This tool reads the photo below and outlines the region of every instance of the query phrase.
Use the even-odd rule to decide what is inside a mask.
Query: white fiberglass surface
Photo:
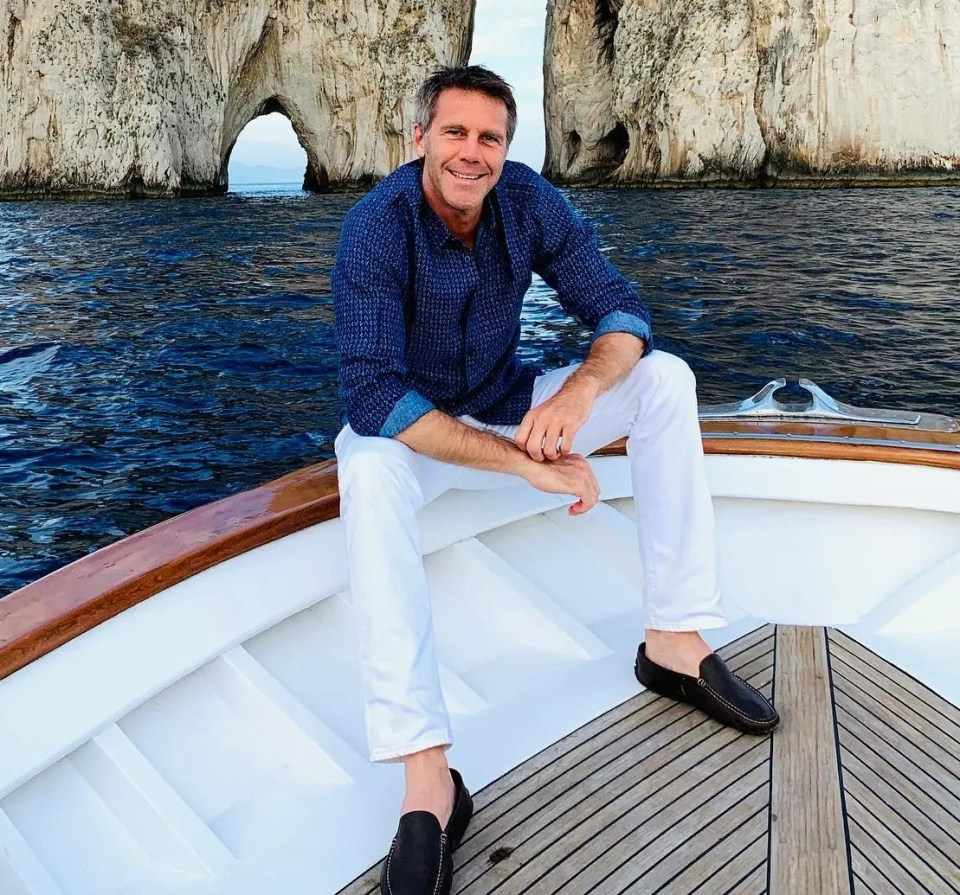
[[[935,633],[960,623],[960,515],[918,510],[815,504],[797,504],[776,500],[720,498],[715,501],[721,587],[728,616],[790,624],[835,626],[856,623],[874,612],[891,624],[909,627],[916,632]],[[944,572],[929,589],[918,590],[913,584],[930,576],[931,569]],[[634,510],[632,500],[612,501],[612,505],[632,519]],[[901,608],[888,620],[891,605]],[[912,597],[908,602],[901,599],[906,591]]]
[[[778,501],[754,501],[727,498],[716,501],[722,589],[728,601],[739,611],[772,622],[833,626],[855,622],[882,605],[913,579],[960,551],[960,517],[930,511],[901,509],[886,510],[862,506],[788,505]]]
[[[247,650],[286,689],[310,712],[323,719],[332,731],[360,756],[366,751],[362,699],[343,699],[344,692],[359,694],[361,681],[357,639],[351,611],[344,594],[337,594],[259,634],[245,644]]]
[[[162,879],[174,890],[193,875],[163,865],[153,866],[152,856],[143,849],[121,818],[111,810],[93,784],[78,769],[70,759],[63,759],[3,800],[2,808],[50,877],[66,895],[99,895],[135,887],[139,878]]]
[[[134,702],[118,680],[116,697],[128,706],[113,717],[90,716],[86,740],[76,740],[82,719],[73,720],[58,745],[52,732],[42,740],[49,759],[29,783],[10,785],[0,804],[0,881],[45,895],[137,893],[247,895],[268,891],[331,894],[381,856],[394,829],[403,781],[398,768],[370,765],[366,752],[355,629],[344,585],[338,520],[259,550],[260,563],[279,561],[291,574],[238,574],[232,560],[204,574],[208,590],[149,601],[115,626],[124,634],[116,654],[103,632],[74,642],[71,665],[55,669],[72,677],[74,694],[92,686],[110,694],[103,666],[126,667],[141,648],[151,667]],[[457,738],[449,756],[475,790],[638,690],[631,666],[642,631],[643,595],[626,461],[613,457],[596,462],[607,502],[580,519],[538,494],[515,488],[501,495],[450,493],[427,509],[423,522],[442,681]],[[745,458],[711,458],[723,590],[732,625],[708,635],[715,648],[767,621],[837,625],[957,703],[954,656],[960,655],[960,511],[949,512],[954,477],[899,472],[889,491],[872,490],[879,471],[806,462],[741,462]],[[34,699],[55,713],[58,690],[55,674],[38,675]],[[168,655],[154,648],[160,631],[172,637],[190,631]],[[19,678],[16,707],[43,660]],[[242,620],[231,617],[232,592],[243,591]],[[221,643],[213,618],[232,619]],[[8,722],[21,731],[30,720],[25,710]],[[296,589],[278,593],[272,583],[283,580]],[[11,763],[11,777],[30,762]],[[25,879],[51,881],[24,888]]]

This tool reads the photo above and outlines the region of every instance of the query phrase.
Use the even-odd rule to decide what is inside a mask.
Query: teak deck
[[[822,629],[766,626],[720,650],[731,666],[775,702],[784,720],[774,736],[757,738],[726,729],[695,710],[644,692],[548,748],[475,795],[476,813],[455,859],[454,892],[466,895],[560,895],[654,895],[763,895],[904,895],[960,893],[960,710],[845,635]],[[340,895],[378,894],[379,864],[341,891]]]

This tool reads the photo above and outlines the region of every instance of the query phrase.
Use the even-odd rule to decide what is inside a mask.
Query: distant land
[[[251,165],[238,161],[230,162],[228,173],[229,183],[233,185],[238,184],[271,184],[290,183],[301,185],[304,179],[305,167],[291,168],[283,168],[264,165]]]

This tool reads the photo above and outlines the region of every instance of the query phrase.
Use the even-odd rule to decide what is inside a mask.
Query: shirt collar
[[[448,241],[455,239],[446,226],[427,202],[421,187],[420,196],[420,216],[428,239],[432,248],[437,251],[444,247]]]

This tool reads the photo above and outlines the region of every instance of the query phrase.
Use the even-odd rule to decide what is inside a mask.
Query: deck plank
[[[630,762],[631,751],[646,740],[669,741],[673,729],[693,716],[693,710],[686,706],[669,705],[664,702],[646,701],[639,711],[626,717],[611,729],[604,731],[593,740],[584,741],[577,750],[557,759],[555,764],[520,782],[514,791],[508,791],[490,805],[484,805],[480,796],[476,799],[477,813],[459,853],[461,865],[485,849],[503,833],[502,823],[508,823],[507,830],[535,815],[543,802],[554,800],[582,780],[591,778],[596,773],[616,774],[619,766]]]
[[[941,714],[943,700],[848,637],[815,629],[765,627],[721,651],[748,681],[775,696],[784,723],[772,739],[748,737],[654,694],[642,693],[515,768],[476,796],[477,814],[455,862],[455,895],[641,895],[792,895],[799,892],[821,895],[960,895],[960,765],[952,741],[954,710]],[[343,895],[377,895],[378,865],[343,891]]]
[[[540,791],[546,781],[565,772],[591,756],[608,743],[623,736],[648,719],[669,711],[675,712],[665,721],[673,721],[677,713],[690,714],[693,710],[685,706],[679,706],[660,699],[656,694],[645,692],[598,718],[534,756],[521,766],[493,782],[476,796],[477,809],[485,809],[482,822],[472,826],[467,836],[468,840],[485,826],[526,798]],[[729,645],[723,652],[738,673],[750,677],[758,669],[773,668],[773,628],[766,626]],[[762,680],[754,686],[766,685]]]
[[[662,814],[659,833],[626,841],[605,856],[604,861],[593,864],[559,889],[547,889],[559,895],[584,895],[588,893],[607,893],[648,892],[656,888],[655,879],[664,883],[708,842],[714,843],[726,837],[757,812],[769,810],[769,765],[760,765],[737,781],[737,785],[723,788],[708,801],[698,805],[674,804],[674,811]]]
[[[933,892],[960,892],[956,885],[960,882],[960,871],[954,862],[944,860],[942,855],[911,826],[899,821],[898,816],[889,811],[889,807],[863,787],[848,783],[847,796],[848,816],[870,830],[874,840],[882,844],[886,852]]]
[[[671,771],[670,763],[681,760],[681,768],[691,760],[717,749],[739,736],[737,732],[725,729],[697,712],[685,711],[666,726],[645,731],[642,726],[623,739],[620,752],[615,759],[588,774],[578,767],[578,773],[545,780],[535,797],[529,798],[495,823],[486,826],[457,854],[458,884],[464,888],[489,869],[487,858],[492,851],[506,847],[516,851],[532,840],[542,848],[580,824],[590,805],[601,805],[618,791],[635,790],[654,774],[666,779],[677,772]],[[766,669],[751,678],[759,684],[770,670]],[[657,696],[658,703],[669,702]]]
[[[770,890],[774,893],[819,893],[823,895],[840,895],[851,891],[839,772],[835,742],[826,635],[822,628],[783,626],[777,628],[776,694],[778,710],[782,716],[781,729],[773,736],[773,758],[771,816]],[[816,794],[812,799],[802,794]]]
[[[765,856],[762,862],[743,878],[728,889],[722,892],[718,890],[711,891],[711,895],[766,895],[767,891],[768,871],[768,862]],[[679,893],[671,893],[671,895],[679,895]]]
[[[923,792],[952,816],[960,818],[960,802],[958,781],[933,762],[902,733],[884,724],[860,704],[841,691],[837,691],[835,695],[838,722],[841,728],[841,744],[858,752],[863,760],[869,761],[871,753],[879,755],[909,779],[915,779]],[[850,734],[863,745],[858,747],[845,733]]]
[[[504,791],[493,801],[484,800],[482,792],[477,798],[478,814],[459,852],[459,862],[461,866],[519,824],[538,813],[542,804],[556,802],[588,778],[593,789],[625,772],[640,757],[639,748],[646,754],[668,744],[681,732],[705,721],[704,716],[687,706],[674,703],[645,692],[634,699],[641,707],[639,711],[625,715],[617,722],[589,739],[580,739],[575,748],[555,758],[554,762],[523,778],[514,789]],[[751,653],[744,657],[752,659],[740,669],[760,689],[768,685],[772,676],[772,649],[755,657]],[[509,813],[512,823],[506,830],[497,821]]]
[[[509,815],[501,815],[502,820],[486,825],[458,854],[458,866],[464,868],[465,878],[472,878],[474,872],[465,866],[488,849],[501,847],[506,840],[513,848],[549,824],[557,835],[563,832],[563,816],[587,801],[597,797],[593,794],[609,791],[603,788],[612,786],[622,790],[638,786],[649,776],[691,750],[698,754],[705,750],[697,748],[704,743],[713,743],[705,747],[707,751],[718,748],[738,734],[728,731],[698,713],[685,712],[663,728],[645,730],[642,726],[621,741],[619,754],[597,769],[592,762],[587,765],[588,773],[582,768],[565,776],[545,781],[541,789],[516,807]]]
[[[631,744],[622,773],[599,780],[595,776],[569,775],[566,783],[579,798],[573,805],[569,801],[558,815],[556,803],[549,806],[547,824],[542,816],[519,826],[507,826],[503,817],[488,827],[484,848],[459,858],[454,890],[465,895],[496,890],[499,895],[524,892],[578,891],[570,888],[586,865],[589,877],[590,861],[609,865],[611,844],[629,837],[634,852],[638,836],[642,842],[650,825],[662,830],[668,810],[688,814],[706,789],[716,790],[720,781],[709,777],[725,764],[742,776],[750,771],[750,764],[741,764],[742,756],[753,748],[764,775],[768,775],[769,744],[726,729],[701,715],[677,706],[683,714],[659,729],[640,733],[639,741]],[[726,650],[729,663],[758,687],[770,689],[772,682],[772,629],[766,628],[730,645]],[[520,784],[533,785],[544,803],[549,801],[550,765]],[[491,866],[489,858],[498,848],[511,850],[508,858]],[[646,693],[635,698],[657,705],[671,704],[665,699]],[[589,740],[580,740],[575,748],[582,751],[589,747]],[[735,855],[750,839],[730,851]],[[544,831],[537,836],[535,826]]]
[[[764,768],[763,773],[758,775],[762,782],[758,788],[747,794],[738,793],[738,800],[730,807],[696,830],[656,863],[650,872],[639,878],[624,890],[624,895],[646,895],[650,892],[662,892],[678,881],[677,865],[687,871],[693,868],[691,875],[695,877],[700,871],[702,860],[712,849],[723,850],[732,842],[738,843],[750,835],[749,831],[757,826],[751,822],[758,819],[766,826],[769,807],[769,768]],[[684,891],[681,886],[674,891]]]
[[[604,731],[635,713],[639,708],[657,699],[656,694],[647,692],[625,702],[533,756],[521,766],[513,770],[494,781],[478,794],[485,808],[498,798],[512,791],[538,771],[551,768],[558,760],[572,752]],[[765,625],[731,643],[721,651],[732,667],[738,669],[762,655],[772,653],[774,630],[772,626]]]
[[[728,743],[713,755],[698,754],[696,750],[680,753],[683,762],[672,761],[660,772],[638,780],[629,790],[622,792],[611,802],[604,804],[599,799],[590,799],[581,812],[571,813],[567,834],[545,848],[542,842],[533,839],[529,848],[515,850],[514,855],[523,865],[500,891],[504,895],[513,895],[543,889],[556,890],[578,874],[588,870],[593,865],[606,866],[617,849],[631,852],[637,845],[656,836],[659,829],[673,824],[706,805],[719,789],[740,785],[745,773],[762,765],[765,773],[769,756],[754,748],[745,762],[743,737]],[[717,749],[712,738],[705,745]],[[573,854],[576,860],[567,860]]]
[[[611,792],[626,791],[628,797],[643,786],[645,779],[662,768],[671,776],[671,764],[680,759],[694,747],[706,741],[714,749],[735,737],[726,731],[715,729],[713,723],[706,719],[694,721],[688,716],[686,725],[674,725],[638,743],[616,762],[596,773],[588,780],[578,781],[557,797],[544,793],[541,810],[510,827],[497,825],[488,829],[490,835],[484,847],[507,847],[527,853],[532,849],[540,849],[558,836],[582,824],[594,806],[600,808]],[[482,862],[474,862],[473,866],[462,866],[461,882],[473,879],[477,865],[482,866]]]
[[[839,736],[842,759],[849,763],[848,753],[854,755],[878,774],[884,776],[894,788],[900,791],[901,798],[914,804],[930,818],[932,822],[946,830],[956,829],[960,802],[941,787],[934,789],[927,780],[922,780],[911,763],[905,760],[896,750],[875,741],[870,746],[871,734],[863,729],[856,721],[838,713],[840,724]],[[956,834],[950,834],[956,839]]]
[[[769,846],[769,818],[767,810],[760,810],[746,821],[731,835],[736,837],[736,846],[727,847],[727,841],[715,842],[706,837],[701,838],[700,848],[705,849],[662,886],[648,891],[662,893],[699,893],[703,895],[726,891],[739,882],[762,862],[766,863]],[[648,882],[652,885],[656,881],[649,877]],[[677,863],[672,856],[671,863]]]
[[[947,731],[916,711],[912,704],[899,700],[880,684],[865,676],[862,672],[866,669],[849,666],[841,660],[833,663],[835,686],[867,707],[883,721],[905,731],[909,730],[911,739],[922,745],[923,750],[954,775],[960,775],[960,759],[956,756],[960,749],[960,741],[953,740]]]
[[[885,775],[879,761],[875,767],[865,763],[855,752],[845,749],[842,754],[843,777],[845,788],[863,801],[862,792],[869,792],[872,798],[880,801],[891,815],[895,814],[900,820],[896,823],[906,825],[919,833],[924,844],[924,850],[936,850],[956,866],[960,866],[960,830],[955,818],[946,813],[930,800],[925,798],[921,789],[910,790],[898,785],[894,775]],[[879,814],[881,810],[878,806],[874,814]]]
[[[888,850],[888,846],[897,842],[896,836],[882,827],[871,825],[869,818],[862,818],[869,826],[864,826],[855,816],[849,816],[848,820],[851,842],[857,842],[857,850],[889,881],[897,895],[947,895],[950,889],[932,888],[920,880],[926,878],[930,876],[914,863],[907,866]]]
[[[465,845],[459,857],[462,879],[472,879],[474,869],[468,862],[490,848],[505,847],[516,848],[548,826],[556,827],[556,823],[564,814],[575,810],[595,792],[619,780],[633,780],[638,762],[651,755],[659,755],[664,762],[697,742],[693,733],[677,745],[678,732],[686,729],[693,717],[692,713],[679,714],[665,726],[640,725],[635,732],[619,741],[617,752],[608,758],[606,747],[599,752],[596,760],[584,761],[584,766],[575,768],[576,773],[568,773],[545,782],[541,790],[517,805],[514,811],[500,816],[500,822],[488,825]],[[580,785],[589,780],[589,786]]]
[[[854,875],[854,895],[903,895],[903,890],[897,889],[887,876],[873,863],[869,857],[856,846],[851,845],[851,864]]]
[[[914,709],[929,719],[932,723],[942,725],[946,734],[960,743],[960,707],[954,706],[930,688],[876,654],[849,636],[837,631],[831,631],[829,635],[831,653],[844,660],[844,652],[882,678],[884,688],[892,687],[893,694],[909,702]]]
[[[760,786],[764,829],[769,785],[769,742],[725,728],[695,710],[644,691],[531,758],[475,795],[476,814],[455,860],[454,893],[476,895],[495,890],[498,895],[525,892],[549,893],[564,888],[593,856],[606,864],[606,846],[630,827],[657,828],[649,835],[631,836],[628,852],[663,834],[663,819],[688,815],[687,825],[701,826],[725,806],[740,818],[744,782]],[[699,878],[717,873],[731,891],[743,891],[761,859],[766,880],[766,837],[758,826],[744,826],[744,836],[730,839],[729,850],[713,850],[714,838],[688,847],[704,855],[705,867]],[[729,664],[761,691],[771,692],[773,684],[774,628],[765,625],[720,650]],[[339,895],[378,895],[379,863],[344,889]],[[730,870],[721,856],[733,857],[747,855]],[[668,878],[685,869],[670,862]],[[709,817],[697,807],[704,804],[713,805]],[[662,856],[650,850],[651,865]],[[667,879],[661,891],[675,891]],[[718,789],[723,797],[728,801],[715,804]]]
[[[932,691],[845,635],[831,635],[831,653],[835,660],[835,697],[841,760],[850,835],[850,850],[856,895],[884,895],[902,892],[960,895],[960,762],[956,757],[956,709]]]

